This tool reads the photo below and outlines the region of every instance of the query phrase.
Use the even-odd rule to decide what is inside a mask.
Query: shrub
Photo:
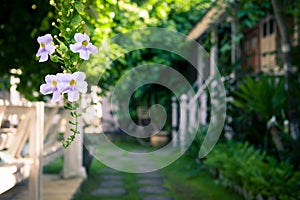
[[[220,180],[220,183],[233,188],[237,186],[237,185],[241,187],[245,198],[249,199],[253,199],[258,196],[265,197],[274,197],[277,199],[287,200],[296,199],[300,199],[300,171],[293,171],[292,165],[284,162],[278,162],[275,158],[267,156],[265,152],[262,152],[256,149],[248,143],[239,143],[230,141],[230,142],[223,144],[218,144],[204,161],[204,166],[216,172]]]

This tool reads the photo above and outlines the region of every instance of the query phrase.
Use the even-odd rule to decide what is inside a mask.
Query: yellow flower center
[[[70,86],[75,86],[76,84],[76,82],[73,78],[70,82]]]
[[[89,43],[87,40],[85,40],[82,42],[82,46],[83,46],[87,47]]]
[[[55,88],[57,85],[57,81],[53,80],[52,83],[52,84]]]
[[[46,44],[45,46],[45,43],[41,42],[40,46],[41,48],[45,48]]]

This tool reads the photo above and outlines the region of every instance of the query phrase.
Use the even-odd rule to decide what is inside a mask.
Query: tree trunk
[[[288,107],[288,117],[290,121],[291,129],[291,135],[295,137],[298,137],[298,132],[299,132],[297,120],[297,114],[295,109],[297,105],[296,106],[295,98],[292,88],[293,80],[296,80],[294,76],[292,63],[291,62],[291,44],[288,32],[286,21],[284,18],[284,14],[282,11],[284,10],[283,5],[283,1],[279,0],[271,0],[272,5],[274,13],[279,29],[281,36],[281,40],[282,45],[281,49],[283,54],[283,58],[286,80],[286,82],[285,87],[287,91]]]
[[[283,151],[284,149],[284,147],[280,137],[277,132],[276,128],[274,124],[272,124],[270,130],[273,141],[278,152],[279,151]]]

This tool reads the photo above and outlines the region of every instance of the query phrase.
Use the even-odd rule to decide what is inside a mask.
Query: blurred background
[[[36,0],[1,0],[0,35],[0,135],[0,199],[54,199],[78,199],[248,199],[300,199],[300,176],[299,101],[299,29],[300,5],[298,0],[258,0],[254,1],[214,0],[78,0],[71,1],[53,0],[48,1]],[[81,140],[65,151],[59,143],[68,133],[68,119],[61,101],[58,105],[49,103],[50,98],[40,94],[39,88],[47,74],[64,72],[53,56],[49,62],[39,63],[35,55],[39,47],[36,37],[49,33],[61,40],[69,37],[79,29],[89,34],[94,45],[100,47],[100,53],[83,67],[90,85],[87,94],[81,100],[83,115]],[[130,136],[120,129],[112,117],[121,105],[111,105],[110,98],[113,88],[124,74],[135,67],[153,63],[165,65],[179,71],[191,85],[193,89],[186,89],[170,78],[170,83],[178,84],[183,98],[173,98],[174,94],[169,88],[156,84],[147,84],[140,87],[131,96],[129,104],[130,115],[134,123],[145,126],[151,122],[148,110],[153,104],[160,104],[165,108],[167,115],[166,122],[159,134],[143,139]],[[152,152],[172,142],[175,148],[185,144],[185,138],[196,129],[198,133],[182,157],[167,167],[147,176],[114,171],[93,158],[92,154],[101,153],[95,143],[98,134],[104,134],[116,145],[129,151]],[[171,46],[182,42],[189,50],[187,54],[192,63],[173,52],[146,48],[128,52],[123,49],[134,41],[143,42],[143,35],[137,35],[130,41],[118,41],[112,44],[110,39],[120,34],[148,27],[159,27],[185,34],[188,39],[197,41],[203,48],[179,41],[148,35],[144,38]],[[216,74],[215,65],[220,73],[226,92],[226,119],[219,141],[205,158],[198,158],[210,122],[213,118],[212,107],[221,104],[210,100],[214,94],[209,93],[208,87],[218,92],[218,86],[208,79]],[[131,85],[124,84],[122,91],[126,94]],[[161,79],[160,74],[140,74],[140,76],[156,76]],[[181,130],[179,122],[185,124]]]

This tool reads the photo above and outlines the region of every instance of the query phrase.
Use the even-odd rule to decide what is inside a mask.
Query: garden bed
[[[300,171],[294,171],[292,166],[284,162],[280,162],[280,163],[273,158],[268,156],[264,153],[255,149],[255,148],[247,143],[228,142],[230,143],[221,144],[217,145],[204,161],[204,166],[218,179],[220,184],[232,188],[246,199],[269,200],[273,200],[300,199]]]

